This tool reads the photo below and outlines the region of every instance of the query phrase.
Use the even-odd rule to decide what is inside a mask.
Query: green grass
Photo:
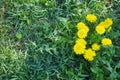
[[[120,25],[120,6],[120,1],[118,0],[114,0],[111,2],[106,1],[108,0],[0,0],[0,56],[0,80],[120,80]],[[73,51],[73,47],[75,43],[76,37],[76,31],[77,33],[76,24],[80,21],[84,21],[85,16],[89,13],[92,13],[96,15],[100,19],[97,21],[101,21],[108,17],[112,18],[114,22],[112,26],[113,28],[111,32],[108,36],[112,39],[114,45],[109,48],[103,48],[99,53],[98,51],[97,56],[93,62],[89,62],[85,60],[82,56],[77,56]]]

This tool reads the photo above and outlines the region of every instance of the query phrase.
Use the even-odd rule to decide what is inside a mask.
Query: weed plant
[[[120,80],[120,24],[120,0],[0,0],[0,56],[0,80]],[[98,55],[94,61],[90,62],[87,61],[81,56],[76,55],[73,50],[73,47],[75,43],[77,29],[76,28],[76,24],[80,21],[84,21],[86,15],[91,13],[94,14],[99,18],[98,22],[102,21],[108,17],[112,18],[113,22],[111,33],[108,36],[112,39],[113,45],[109,48],[103,48],[98,54]]]

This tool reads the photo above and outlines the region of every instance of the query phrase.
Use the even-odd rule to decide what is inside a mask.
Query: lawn
[[[120,0],[0,0],[0,58],[0,80],[120,80]],[[97,32],[96,27],[102,22],[106,22],[107,18],[111,20],[111,24],[106,28],[102,31],[101,27]],[[82,21],[90,30],[83,32],[87,35],[84,36],[84,34],[80,35],[80,29],[78,25]],[[78,46],[81,46],[77,51],[75,45],[77,44],[76,40],[79,38],[84,39],[87,44],[82,46],[80,42]],[[97,47],[98,52],[95,47],[92,51],[91,47],[93,43],[99,43],[100,48]],[[91,21],[92,18],[86,18],[90,13],[96,17],[95,21]],[[81,50],[83,46],[85,46],[85,50],[80,53]],[[110,40],[101,42],[105,38]],[[90,57],[92,53],[96,54],[90,58]],[[88,52],[88,56],[86,55]]]

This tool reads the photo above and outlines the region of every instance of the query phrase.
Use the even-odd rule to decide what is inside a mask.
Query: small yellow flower
[[[96,32],[101,35],[105,33],[105,28],[103,26],[99,26],[99,24],[96,28]]]
[[[78,30],[84,28],[82,27],[86,26],[83,22],[79,22],[77,25]]]
[[[79,38],[83,38],[87,37],[87,32],[83,29],[82,29],[78,31],[77,34]]]
[[[95,56],[96,56],[95,50],[94,52],[92,49],[87,49],[89,50],[86,50],[84,54],[84,58],[89,61],[93,61]]]
[[[98,25],[103,27],[106,28],[107,28],[113,24],[113,23],[112,19],[108,18],[106,20],[99,23]]]
[[[88,43],[83,39],[78,39],[77,38],[76,43],[78,43],[86,45]]]
[[[82,44],[78,43],[76,43],[73,48],[75,53],[79,55],[84,53],[86,46]]]
[[[106,46],[108,46],[112,44],[112,43],[111,39],[107,38],[103,38],[101,43]]]
[[[106,28],[107,24],[108,23],[106,23],[103,21],[99,23],[98,26],[102,26],[102,27]]]
[[[107,28],[113,24],[113,22],[111,18],[107,18],[105,21],[106,25],[105,28]]]
[[[89,31],[88,25],[87,27],[83,22],[79,22],[77,25],[77,28],[78,30],[83,29],[87,32]]]
[[[100,50],[100,45],[99,45],[96,43],[95,42],[92,46],[92,49],[96,51]]]
[[[97,18],[94,14],[88,14],[86,17],[86,19],[90,22],[94,22],[98,19]]]

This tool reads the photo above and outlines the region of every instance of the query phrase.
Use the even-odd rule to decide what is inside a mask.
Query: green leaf
[[[22,38],[22,34],[17,32],[15,36],[17,37],[15,38],[21,39]]]
[[[58,17],[57,17],[61,22],[66,23],[68,20],[68,18]]]
[[[29,19],[27,19],[27,23],[28,25],[31,24],[31,20]]]
[[[98,68],[94,66],[95,67],[92,67],[90,68],[93,73],[98,73]]]
[[[104,77],[102,73],[98,73],[97,76],[96,80],[104,80]]]

